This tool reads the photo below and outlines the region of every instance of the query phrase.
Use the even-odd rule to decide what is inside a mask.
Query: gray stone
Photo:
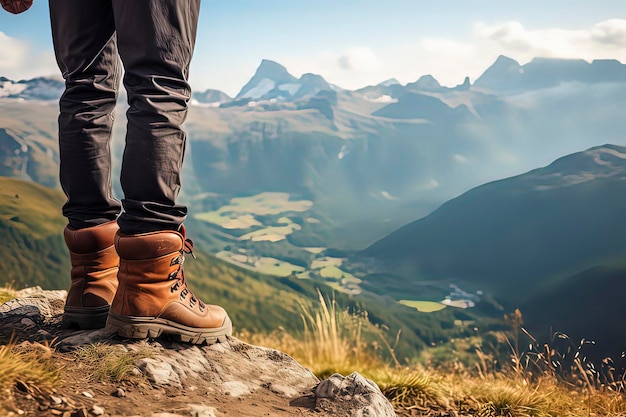
[[[136,364],[139,369],[148,379],[153,384],[159,386],[167,386],[182,387],[179,375],[174,370],[170,363],[160,360],[148,358],[137,360]]]
[[[327,379],[319,383],[314,390],[314,394],[316,402],[316,408],[336,416],[355,417],[387,417],[396,416],[392,406],[374,382],[365,378],[356,372],[344,377],[339,374],[333,374]]]

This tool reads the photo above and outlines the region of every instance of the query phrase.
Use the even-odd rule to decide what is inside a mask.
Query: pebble
[[[122,398],[126,396],[125,390],[122,388],[118,388],[110,395],[116,396],[114,397]]]
[[[62,403],[63,402],[61,398],[51,395],[50,398],[56,405],[57,403],[57,405]]]
[[[21,320],[21,324],[28,328],[30,328],[36,326],[36,323],[32,320],[28,318],[24,318]]]
[[[92,408],[91,413],[98,416],[104,414],[104,410],[102,407],[95,405]]]
[[[84,396],[88,398],[94,398],[94,396],[91,392],[87,391],[83,391],[82,394]]]

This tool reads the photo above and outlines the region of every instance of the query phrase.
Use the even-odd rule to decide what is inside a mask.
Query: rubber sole
[[[194,344],[205,344],[209,345],[226,341],[227,337],[232,335],[232,322],[228,316],[223,326],[216,328],[195,328],[182,325],[178,323],[163,319],[148,317],[140,317],[124,316],[113,313],[109,313],[106,325],[106,331],[113,334],[115,333],[122,337],[134,339],[157,338],[163,335],[169,335],[182,342]]]
[[[99,329],[105,327],[110,308],[109,304],[98,307],[81,307],[65,306],[61,327],[64,328],[78,328],[84,330]]]

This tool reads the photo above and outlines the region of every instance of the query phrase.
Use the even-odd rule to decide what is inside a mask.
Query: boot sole
[[[114,313],[109,313],[106,323],[106,331],[109,333],[115,333],[122,337],[134,339],[157,338],[162,335],[169,335],[173,336],[182,342],[194,344],[205,344],[209,345],[226,341],[228,336],[232,336],[232,322],[228,316],[223,326],[216,328],[196,328],[185,326],[175,322],[159,318],[145,317],[136,317],[119,315]]]
[[[75,328],[77,327],[82,330],[88,330],[104,328],[106,323],[110,308],[109,304],[98,307],[79,307],[65,306],[61,327],[64,328]]]

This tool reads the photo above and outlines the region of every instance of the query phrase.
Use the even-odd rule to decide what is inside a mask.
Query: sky
[[[467,75],[473,83],[501,54],[525,64],[535,57],[581,58],[589,61],[596,59],[616,59],[626,64],[626,6],[623,0],[527,0],[523,1],[477,0],[203,0],[195,52],[191,68],[190,82],[194,90],[219,89],[234,97],[253,75],[262,59],[271,59],[285,66],[290,73],[298,77],[305,73],[319,74],[331,83],[347,89],[355,89],[394,78],[403,84],[416,81],[422,75],[431,74],[443,85],[452,86],[462,83]],[[54,58],[50,32],[47,0],[34,0],[33,8],[21,15],[15,16],[0,10],[0,75],[15,80],[44,76],[60,77]]]

